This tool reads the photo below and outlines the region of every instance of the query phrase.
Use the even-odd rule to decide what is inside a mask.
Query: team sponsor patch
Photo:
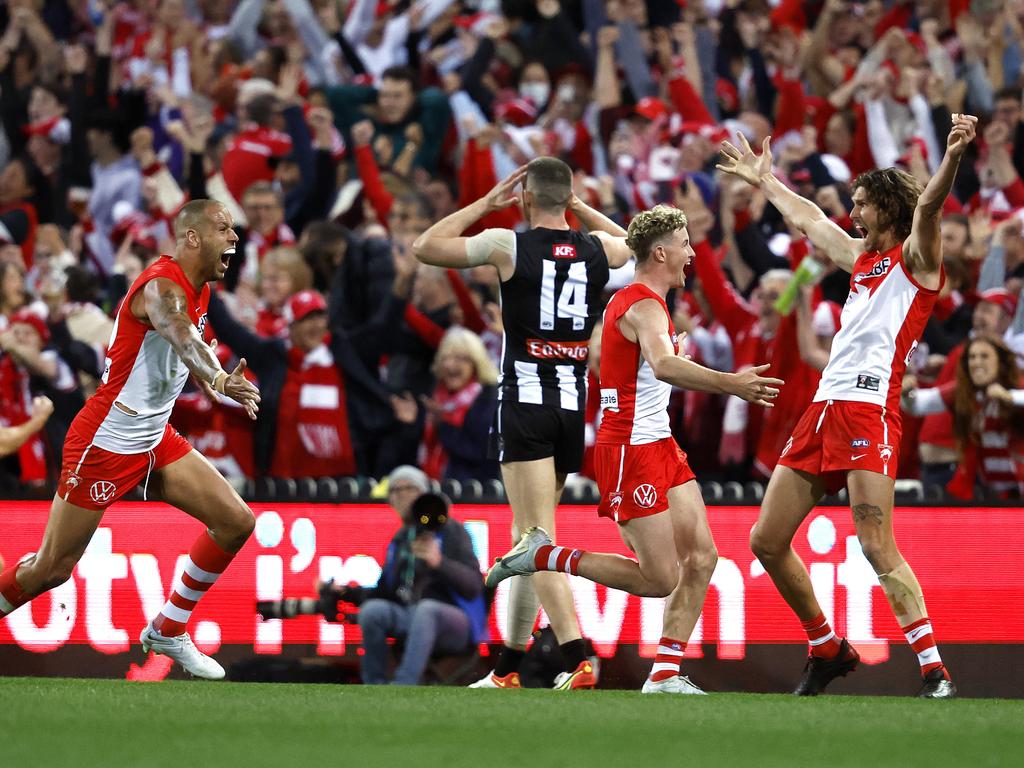
[[[602,388],[600,391],[600,407],[603,409],[617,410],[619,406],[617,389],[611,388]]]
[[[644,508],[652,508],[656,502],[657,498],[657,491],[653,485],[645,483],[637,486],[633,493],[633,499],[637,506]]]
[[[880,379],[876,377],[865,374],[859,374],[857,379],[856,388],[874,391],[879,391]]]
[[[89,492],[90,498],[97,503],[105,503],[112,500],[116,491],[116,486],[112,483],[108,481],[97,481],[90,487]]]
[[[526,339],[526,352],[532,357],[542,359],[564,359],[576,361],[586,361],[589,354],[589,341],[572,342],[550,341],[534,338]]]
[[[883,462],[887,462],[891,459],[894,449],[892,445],[886,444],[878,444],[878,449],[880,458]]]
[[[622,492],[616,491],[609,494],[609,505],[613,510],[617,510],[621,504],[623,496]]]
[[[554,244],[552,247],[552,254],[555,259],[575,259],[577,254],[575,246],[570,244]]]
[[[854,283],[859,283],[867,279],[884,275],[888,272],[891,265],[891,259],[886,257],[875,264],[870,271],[863,273],[859,273],[853,277]]]
[[[870,441],[866,439],[855,439],[851,441],[851,448],[867,447],[870,445]]]

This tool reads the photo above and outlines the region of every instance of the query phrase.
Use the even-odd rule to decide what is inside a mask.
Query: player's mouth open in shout
[[[235,253],[235,247],[233,246],[223,251],[221,255],[220,260],[222,264],[225,269],[229,266],[230,259]]]

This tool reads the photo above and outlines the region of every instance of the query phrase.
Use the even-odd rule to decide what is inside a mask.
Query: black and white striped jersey
[[[515,270],[512,277],[501,284],[502,317],[504,326],[501,372],[500,399],[527,404],[541,404],[583,413],[586,400],[586,373],[590,334],[603,310],[602,294],[609,277],[609,266],[602,244],[596,237],[571,230],[536,228],[516,235]]]

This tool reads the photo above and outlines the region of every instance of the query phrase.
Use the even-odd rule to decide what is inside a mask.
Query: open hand
[[[730,374],[731,384],[730,393],[739,397],[746,401],[770,408],[774,406],[774,400],[778,397],[779,387],[783,385],[784,381],[780,379],[760,376],[770,367],[767,363],[749,368],[737,373]]]
[[[717,169],[736,176],[756,187],[760,186],[762,176],[770,174],[772,166],[772,157],[770,149],[771,136],[766,136],[763,142],[761,155],[755,155],[745,136],[737,131],[737,136],[742,149],[736,147],[728,141],[723,141],[720,150],[720,162],[716,165]]]
[[[246,361],[243,357],[236,367],[228,376],[224,385],[224,394],[228,397],[242,405],[250,419],[255,420],[259,409],[260,396],[258,388],[243,375],[246,368]]]
[[[514,189],[520,183],[524,184],[527,172],[527,166],[523,165],[518,168],[505,179],[494,186],[484,199],[488,212],[498,211],[519,203],[520,198],[512,193]]]

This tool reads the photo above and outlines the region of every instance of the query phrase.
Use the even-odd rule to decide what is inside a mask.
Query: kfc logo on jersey
[[[880,459],[884,462],[889,462],[892,456],[894,449],[892,445],[886,444],[878,444],[878,448]]]
[[[859,273],[852,278],[855,283],[859,283],[864,280],[884,275],[889,271],[891,264],[891,259],[887,257],[876,263],[870,271],[865,273]]]
[[[576,249],[574,245],[568,244],[556,244],[552,246],[552,254],[555,259],[576,259]]]
[[[116,491],[116,485],[107,481],[96,481],[90,488],[89,493],[92,500],[97,503],[107,503],[112,499]]]
[[[653,485],[649,484],[642,484],[635,489],[633,493],[633,499],[637,506],[648,509],[653,507],[657,499],[657,492]]]

